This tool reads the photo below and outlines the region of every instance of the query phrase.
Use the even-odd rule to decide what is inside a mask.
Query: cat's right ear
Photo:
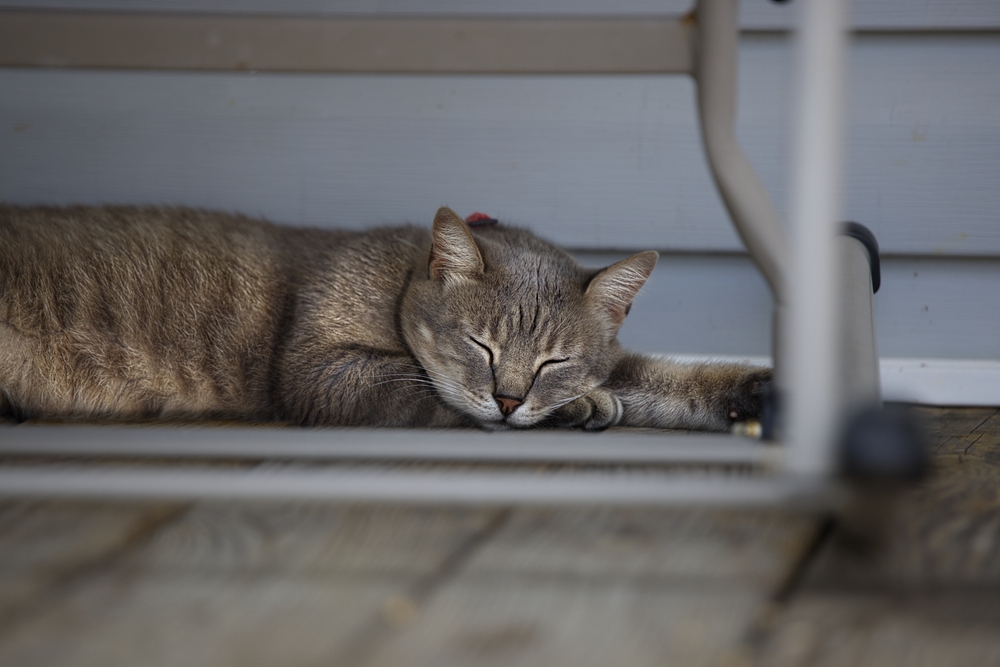
[[[658,254],[653,251],[647,251],[624,259],[601,271],[590,282],[585,293],[588,300],[609,318],[611,323],[616,329],[622,325],[630,309],[632,301],[651,274],[658,259]]]
[[[441,207],[436,213],[433,224],[432,243],[428,264],[429,278],[440,279],[446,282],[452,282],[478,278],[483,274],[484,264],[481,254],[467,225],[454,211],[446,207]]]

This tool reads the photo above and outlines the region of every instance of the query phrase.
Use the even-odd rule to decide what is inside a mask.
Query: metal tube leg
[[[879,363],[873,323],[872,302],[873,291],[869,251],[861,242],[854,238],[843,236],[838,239],[838,256],[841,269],[840,324],[841,331],[839,348],[840,368],[840,403],[844,414],[852,415],[863,409],[879,405],[881,401]]]
[[[799,60],[797,120],[792,164],[793,170],[790,211],[793,267],[789,282],[790,311],[787,323],[790,332],[784,337],[791,390],[788,396],[787,463],[790,472],[814,475],[831,475],[837,467],[836,446],[842,419],[838,371],[839,335],[838,318],[840,281],[836,242],[841,170],[843,89],[847,3],[843,0],[805,0],[798,42]]]

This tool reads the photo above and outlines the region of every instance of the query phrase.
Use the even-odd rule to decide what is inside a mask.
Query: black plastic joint
[[[863,244],[868,252],[871,274],[873,293],[877,293],[880,287],[881,281],[879,248],[878,243],[873,233],[865,226],[857,222],[849,221],[842,224],[842,234],[854,238]]]

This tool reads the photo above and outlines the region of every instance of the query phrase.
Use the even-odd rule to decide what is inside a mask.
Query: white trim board
[[[883,400],[943,406],[1000,406],[1000,360],[888,358],[883,358],[879,360]],[[685,362],[726,361],[735,362],[739,361],[760,365],[770,365],[770,357],[756,356],[742,357],[734,356],[669,355],[673,359]]]
[[[888,358],[880,360],[882,391],[885,400],[937,405],[972,406],[1000,406],[1000,360],[921,359]]]

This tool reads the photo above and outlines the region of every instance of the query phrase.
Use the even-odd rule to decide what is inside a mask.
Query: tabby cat
[[[0,412],[20,418],[170,418],[276,420],[305,425],[522,428],[548,424],[600,429],[615,425],[726,430],[733,421],[756,417],[768,370],[738,365],[687,365],[624,351],[615,338],[634,297],[654,269],[657,253],[644,251],[600,271],[581,268],[570,255],[524,230],[494,223],[470,226],[448,208],[438,210],[431,231],[411,225],[355,232],[286,227],[233,215],[181,208],[0,206]]]

